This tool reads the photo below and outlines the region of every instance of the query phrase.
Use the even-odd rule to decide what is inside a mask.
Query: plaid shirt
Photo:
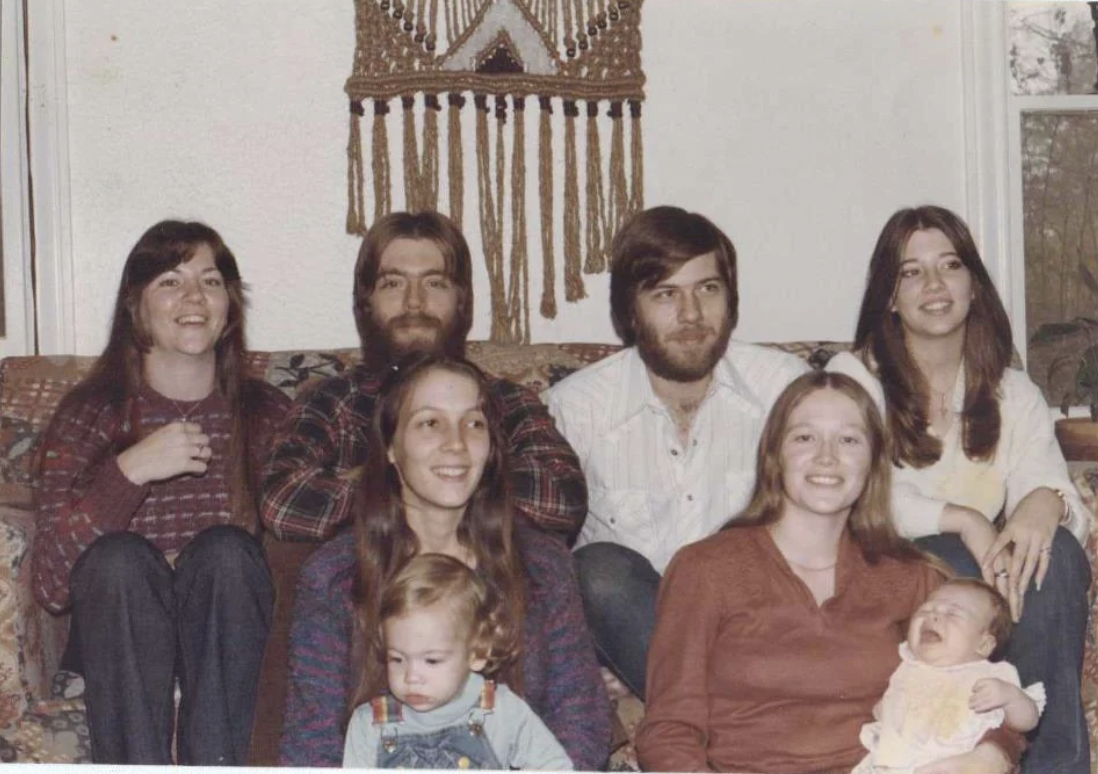
[[[365,462],[368,429],[382,380],[360,365],[348,376],[332,377],[319,385],[293,406],[274,442],[264,477],[261,511],[265,525],[280,539],[326,540],[350,520],[355,483],[349,472]],[[509,456],[511,497],[515,508],[538,524],[571,542],[578,533],[588,509],[585,479],[573,450],[558,432],[546,408],[532,391],[504,380],[491,380],[491,390],[502,411],[503,434],[510,441]]]

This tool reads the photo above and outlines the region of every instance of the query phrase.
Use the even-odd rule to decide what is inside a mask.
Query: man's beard
[[[636,324],[636,344],[638,352],[649,371],[661,378],[671,381],[685,383],[698,381],[709,375],[725,352],[732,333],[732,325],[726,315],[719,329],[708,347],[701,349],[673,349],[660,341],[659,336],[644,320],[638,317]],[[675,333],[712,332],[711,326],[686,326]]]
[[[412,352],[444,354],[454,357],[464,357],[465,339],[459,328],[459,316],[455,312],[446,323],[434,316],[423,313],[405,313],[391,319],[386,323],[381,323],[371,314],[366,314],[362,332],[363,362],[376,371],[386,368]],[[416,335],[409,337],[397,337],[401,328],[416,328]]]

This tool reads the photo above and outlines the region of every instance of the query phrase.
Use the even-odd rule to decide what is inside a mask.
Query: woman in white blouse
[[[982,576],[1004,594],[1018,623],[1006,656],[1018,669],[1025,684],[1043,680],[1050,700],[1023,762],[1023,772],[1089,772],[1089,751],[1080,693],[1080,675],[1088,610],[1086,596],[1091,571],[1081,545],[1089,528],[1089,516],[1072,485],[1053,432],[1052,420],[1041,393],[1024,372],[1010,368],[1012,339],[1009,321],[965,223],[953,213],[940,207],[924,206],[895,212],[882,231],[872,255],[852,352],[838,355],[827,366],[861,380],[883,409],[894,440],[894,510],[900,532],[946,560],[962,575]]]

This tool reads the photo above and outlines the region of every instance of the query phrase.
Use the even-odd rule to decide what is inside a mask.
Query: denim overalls
[[[479,700],[469,711],[465,718],[437,731],[408,733],[401,731],[402,705],[388,694],[372,700],[373,724],[380,727],[380,739],[377,764],[378,768],[445,769],[504,769],[484,735],[484,722],[487,715],[493,711],[495,698],[495,682],[486,680],[481,691]]]

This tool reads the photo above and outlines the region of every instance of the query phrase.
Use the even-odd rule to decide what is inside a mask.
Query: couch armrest
[[[7,725],[43,700],[50,698],[50,683],[57,669],[67,634],[68,616],[54,618],[36,603],[31,587],[29,550],[34,536],[34,512],[28,507],[0,505],[0,726]]]
[[[32,514],[27,510],[4,505],[0,507],[0,727],[11,726],[24,714],[33,701],[30,675],[38,676],[40,665],[30,665],[29,673],[25,659],[26,624],[32,613],[33,602],[29,583],[28,548]]]

